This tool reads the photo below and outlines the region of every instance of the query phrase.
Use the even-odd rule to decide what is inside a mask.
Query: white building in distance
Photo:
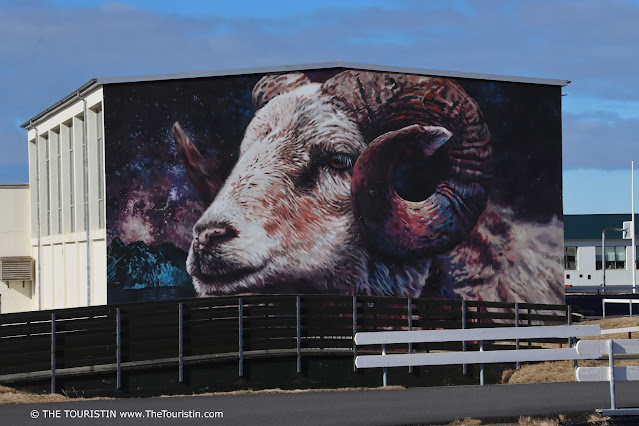
[[[564,278],[566,286],[603,286],[602,257],[602,231],[607,228],[622,228],[623,222],[631,220],[631,214],[597,214],[593,215],[564,215]],[[605,242],[605,265],[606,269],[605,282],[606,286],[632,286],[632,239],[623,239],[621,232],[607,231]]]

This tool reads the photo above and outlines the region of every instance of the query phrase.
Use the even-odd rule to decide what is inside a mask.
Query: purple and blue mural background
[[[486,147],[486,134],[462,146],[468,123],[450,129],[440,115],[461,113],[440,105],[430,122],[420,122],[420,142],[409,141],[401,152],[389,151],[395,165],[379,178],[366,173],[368,164],[355,164],[374,139],[384,149],[384,135],[408,129],[405,121],[422,112],[383,112],[397,119],[386,127],[378,123],[362,124],[365,119],[350,98],[364,78],[356,77],[353,88],[339,89],[343,68],[307,72],[305,81],[280,90],[281,81],[262,80],[263,74],[112,84],[104,87],[107,205],[108,303],[250,293],[304,293],[361,294],[563,303],[562,257],[563,253],[561,158],[561,88],[555,86],[467,79],[439,79],[462,89],[461,114],[474,101],[490,141]],[[370,210],[381,200],[395,195],[408,201],[406,212],[433,208],[425,203],[432,194],[447,194],[452,191],[451,202],[434,227],[412,239],[409,229],[423,229],[426,219],[399,217],[394,225]],[[176,121],[202,157],[199,161],[179,153],[174,128]],[[206,175],[222,184],[209,194],[214,201],[211,208],[193,181]],[[351,181],[355,175],[363,188],[389,179],[392,185],[369,200]],[[320,121],[335,113],[349,125],[325,126]],[[477,213],[473,218],[449,225],[448,217],[467,212]],[[395,79],[392,74],[365,72],[363,76],[373,81]],[[356,97],[383,97],[365,83]],[[436,233],[448,242],[417,244],[415,240],[431,240]],[[403,243],[390,242],[383,228],[390,228]],[[271,84],[253,93],[258,82]],[[344,141],[353,131],[358,142]],[[192,171],[198,161],[205,172]],[[424,101],[423,111],[436,108]],[[316,126],[329,134],[308,130]],[[401,216],[394,209],[387,216]]]

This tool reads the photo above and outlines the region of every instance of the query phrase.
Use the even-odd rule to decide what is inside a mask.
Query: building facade
[[[32,287],[24,292],[32,297],[16,310],[63,308],[134,301],[244,293],[290,293],[361,294],[563,303],[561,175],[561,89],[567,81],[397,68],[338,62],[289,67],[100,79],[92,80],[22,125],[28,131],[30,220],[27,255],[34,260]],[[412,231],[424,234],[405,241],[393,230],[401,225],[374,224],[367,211],[351,199],[351,177],[372,182],[389,180],[398,194],[391,205],[410,214],[440,202],[430,231],[417,217]],[[393,135],[401,128],[425,132],[422,151],[409,147],[393,161],[402,162],[384,176],[360,161],[368,144]],[[273,140],[287,128],[296,139],[306,131],[310,138],[337,131],[353,135],[336,134],[305,154],[297,146],[268,148],[269,156],[257,155],[250,170],[258,170],[262,178],[249,182],[241,171],[256,133],[266,132],[254,140]],[[243,206],[215,227],[217,249],[206,256],[192,253],[193,229],[208,208],[224,213]],[[244,189],[239,204],[210,207],[224,185]],[[412,87],[391,105],[355,105],[393,98],[397,87]],[[279,154],[278,170],[266,170],[259,160]],[[262,199],[259,185],[275,175],[284,177],[263,187],[273,194]],[[206,231],[195,239],[202,248],[215,232]],[[330,149],[332,139],[358,141],[352,146],[342,143]],[[420,243],[441,234],[442,243]],[[327,200],[326,194],[343,193],[340,199]],[[535,286],[524,280],[533,269]],[[316,131],[323,125],[320,116],[334,124]],[[388,115],[366,118],[367,111]],[[465,141],[450,130],[475,139]],[[424,175],[424,170],[434,170],[434,177]],[[204,256],[215,264],[204,264]]]
[[[106,304],[106,252],[104,159],[103,92],[99,85],[88,84],[49,109],[44,111],[24,126],[28,128],[30,197],[31,209],[31,227],[30,231],[31,253],[36,263],[33,309],[47,309]]]
[[[631,214],[600,214],[596,215],[564,215],[564,280],[566,286],[603,286],[604,280],[602,265],[602,231],[607,228],[622,228],[624,222],[631,221]],[[607,231],[605,241],[605,285],[632,286],[632,238],[624,239],[621,232]],[[635,260],[639,259],[636,255]]]
[[[33,310],[32,302],[34,295],[33,277],[34,267],[32,257],[32,248],[30,244],[30,207],[29,184],[0,184],[0,202],[2,206],[0,210],[0,313],[4,313]]]

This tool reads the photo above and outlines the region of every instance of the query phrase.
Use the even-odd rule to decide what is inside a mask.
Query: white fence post
[[[357,332],[357,296],[352,296],[352,317],[353,339],[353,371],[356,372],[357,370],[356,362],[357,354],[357,346],[355,342],[355,336]]]
[[[480,385],[483,386],[484,384],[484,365],[482,362],[480,365]],[[484,351],[484,341],[482,340],[480,340],[479,347],[479,351],[482,352]]]
[[[383,386],[386,387],[387,385],[387,367],[383,367]],[[382,355],[386,355],[386,345],[384,344],[382,344]]]

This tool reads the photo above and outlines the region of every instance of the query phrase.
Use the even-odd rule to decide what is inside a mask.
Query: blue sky
[[[563,129],[564,213],[621,213],[630,211],[630,161],[639,159],[639,0],[480,0],[363,0],[177,1],[144,0],[117,2],[94,0],[34,0],[16,1],[0,0],[0,183],[28,181],[26,133],[18,126],[91,78],[307,63],[340,60],[386,65],[571,80],[571,84],[563,89]]]

